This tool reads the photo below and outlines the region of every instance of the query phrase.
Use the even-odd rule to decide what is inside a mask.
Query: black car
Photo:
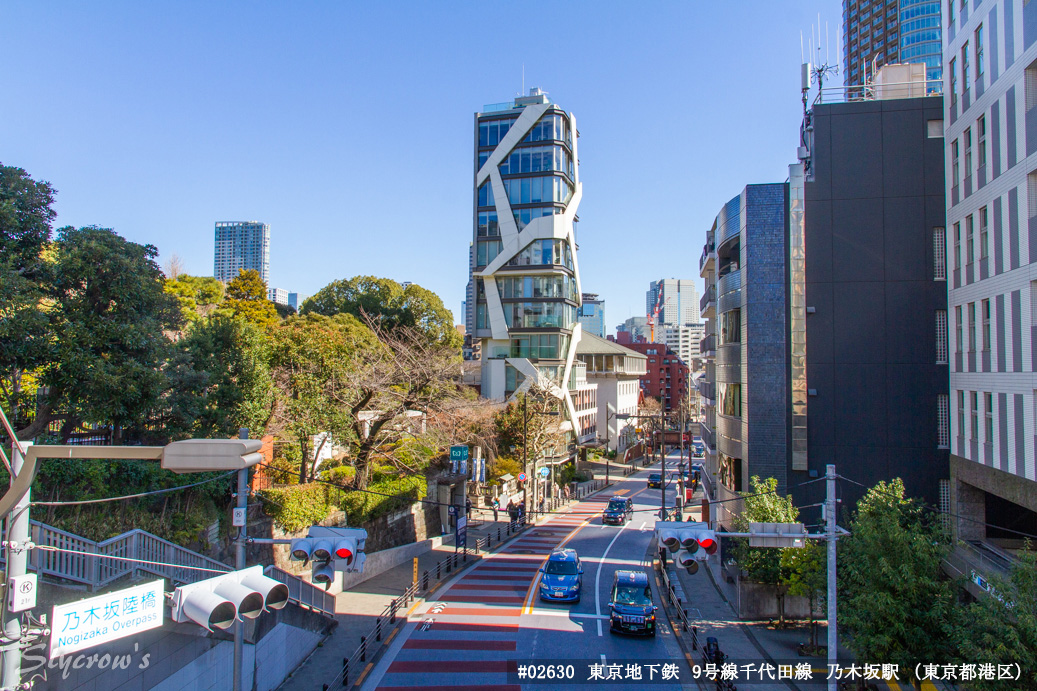
[[[662,488],[662,475],[658,473],[652,473],[649,475],[647,487],[650,488]]]
[[[620,570],[615,573],[613,584],[608,605],[610,612],[609,623],[611,632],[656,636],[656,612],[658,608],[654,603],[651,589],[646,573]]]
[[[633,504],[631,498],[617,495],[612,497],[603,512],[602,519],[603,524],[622,525],[631,520],[633,511]]]

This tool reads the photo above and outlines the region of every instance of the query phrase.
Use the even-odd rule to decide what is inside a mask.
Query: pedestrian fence
[[[419,596],[425,596],[442,581],[467,564],[470,551],[473,556],[490,550],[535,524],[536,516],[527,516],[498,526],[483,537],[476,540],[470,545],[466,545],[422,572],[417,582],[413,583],[403,594],[392,600],[378,617],[367,635],[361,637],[360,643],[351,655],[343,658],[341,668],[334,678],[323,684],[323,691],[327,691],[336,686],[348,687],[366,664],[368,653],[374,654],[382,641],[387,638],[398,622],[402,610]],[[582,499],[606,486],[602,479],[584,483],[570,498],[570,502]],[[551,510],[563,507],[567,502],[558,496],[545,503],[545,508],[550,506]]]

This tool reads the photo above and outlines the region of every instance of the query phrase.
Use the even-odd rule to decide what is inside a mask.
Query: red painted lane
[[[517,641],[472,640],[458,639],[449,640],[441,639],[432,639],[422,640],[410,639],[403,645],[404,649],[464,650],[516,651],[517,647]]]
[[[517,617],[521,616],[521,608],[512,608],[508,607],[492,608],[467,607],[462,605],[457,606],[449,606],[442,609],[438,615],[457,615],[469,617],[474,616],[499,617]]]
[[[492,685],[482,684],[476,685],[430,686],[426,685],[419,687],[427,691],[482,691],[485,689],[493,689],[497,691],[521,691],[521,686],[512,684]],[[379,686],[377,691],[412,691],[416,687],[408,686]]]
[[[472,584],[467,583],[460,583],[450,586],[449,590],[475,590],[498,591],[508,591],[525,592],[529,583],[521,584],[493,584],[471,583]]]
[[[415,630],[412,635],[418,635],[425,634],[436,631],[451,631],[466,632],[478,634],[487,633],[513,633],[517,632],[519,628],[518,624],[492,624],[440,622],[436,621],[428,631],[422,631],[420,628]]]
[[[536,564],[528,566],[510,566],[502,565],[498,566],[494,565],[479,565],[472,573],[484,573],[488,572],[517,574],[519,575],[532,573],[537,571],[542,560],[541,558]]]
[[[398,673],[502,673],[517,672],[518,660],[410,660],[406,661],[394,661],[387,670],[387,674]]]
[[[524,600],[524,596],[499,596],[467,595],[461,594],[453,595],[449,593],[440,597],[438,601],[449,602],[469,602],[491,604],[521,604]]]

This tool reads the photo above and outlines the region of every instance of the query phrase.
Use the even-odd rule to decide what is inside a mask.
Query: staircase
[[[135,529],[100,542],[96,542],[36,521],[30,521],[30,540],[39,547],[53,547],[60,551],[36,548],[29,551],[28,568],[38,574],[86,585],[92,590],[101,589],[124,577],[134,578],[147,574],[167,579],[174,585],[193,583],[235,568],[139,529]],[[335,597],[295,576],[269,565],[265,570],[266,575],[289,586],[290,601],[332,617],[335,612]],[[0,555],[0,563],[5,563],[5,557]]]

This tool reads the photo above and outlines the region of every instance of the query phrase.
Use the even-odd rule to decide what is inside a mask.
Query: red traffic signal
[[[344,538],[337,541],[335,547],[335,554],[336,558],[346,560],[348,563],[352,561],[356,553],[356,540],[352,538]]]
[[[711,530],[701,531],[695,536],[698,544],[708,555],[712,555],[716,553],[718,548],[718,543],[716,539],[715,532]]]

